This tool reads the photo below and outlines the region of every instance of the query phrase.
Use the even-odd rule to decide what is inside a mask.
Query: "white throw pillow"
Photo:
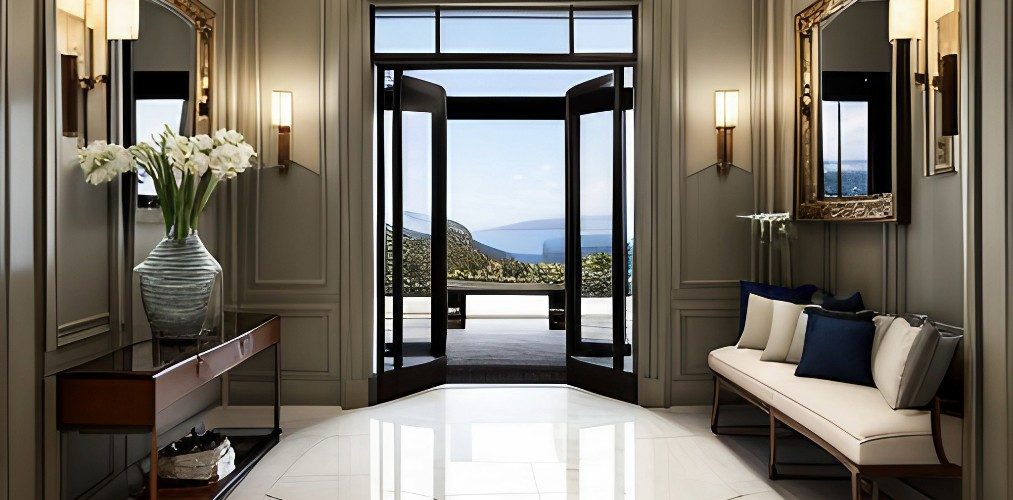
[[[765,348],[760,359],[766,361],[785,362],[793,340],[800,314],[806,306],[775,300],[772,305],[772,316],[769,337]]]
[[[890,324],[878,346],[872,365],[873,379],[886,400],[894,408],[898,408],[901,382],[911,349],[921,330],[921,326],[913,328],[905,318],[896,317]]]
[[[884,318],[876,317],[878,345],[874,345],[872,361],[873,377],[877,387],[891,407],[895,409],[924,407],[930,403],[946,375],[962,336],[958,334],[941,332],[929,321],[914,321],[915,325],[906,317]],[[890,320],[888,328],[883,328],[886,320]]]
[[[805,311],[805,307],[811,307],[818,308],[821,306],[812,305],[805,306],[798,316],[792,340],[788,351],[785,358],[785,362],[796,364],[800,362],[801,357],[803,350],[806,331],[809,316]]]
[[[891,315],[878,315],[872,319],[875,325],[875,330],[872,351],[872,355],[871,359],[873,364],[875,364],[878,352],[886,333],[897,316]]]
[[[737,345],[738,348],[764,349],[767,343],[771,326],[773,305],[774,301],[754,294],[750,294],[748,300],[746,320],[742,334]]]

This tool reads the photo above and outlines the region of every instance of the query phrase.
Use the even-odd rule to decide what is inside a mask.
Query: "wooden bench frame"
[[[840,477],[812,475],[788,475],[777,472],[777,427],[780,423],[812,441],[829,453],[845,467],[850,474],[852,500],[858,500],[862,498],[863,485],[874,491],[877,487],[868,479],[872,477],[960,477],[962,473],[961,467],[949,461],[945,454],[941,434],[941,418],[944,401],[937,396],[931,406],[931,427],[933,443],[939,464],[862,465],[855,463],[817,434],[719,374],[714,373],[713,403],[710,423],[713,434],[740,435],[753,435],[764,434],[769,436],[768,477],[772,480],[783,478],[812,479],[838,479]],[[720,401],[720,393],[722,386],[737,394],[769,415],[766,433],[749,432],[741,427],[725,433],[718,424]]]
[[[548,310],[549,326],[550,330],[565,330],[565,286],[561,284],[475,282],[467,281],[449,280],[448,285],[448,329],[462,329],[466,328],[467,304],[467,295],[547,295],[549,300]]]

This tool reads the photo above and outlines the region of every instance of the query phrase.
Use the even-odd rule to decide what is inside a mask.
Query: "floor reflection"
[[[575,425],[519,422],[460,424],[440,426],[424,426],[373,419],[370,423],[370,498],[395,499],[472,498],[476,495],[500,496],[505,495],[558,495],[562,498],[573,496],[590,499],[634,498],[634,422],[621,422],[583,427]]]
[[[237,489],[231,498],[412,500],[419,499],[464,500],[506,499],[511,500],[611,499],[847,498],[847,482],[768,482],[765,469],[766,438],[740,443],[710,434],[705,407],[680,411],[650,410],[562,386],[456,386],[434,390],[378,406],[345,412],[332,408],[286,408],[283,439]]]

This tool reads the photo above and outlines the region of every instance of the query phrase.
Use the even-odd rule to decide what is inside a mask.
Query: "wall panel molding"
[[[757,210],[757,194],[766,173],[767,150],[763,144],[770,124],[758,115],[766,104],[764,81],[768,78],[764,25],[765,3],[757,0],[720,0],[716,2],[676,2],[673,9],[677,11],[673,40],[673,92],[677,105],[673,107],[673,173],[667,187],[671,194],[671,274],[667,341],[663,347],[667,366],[664,374],[667,404],[702,404],[708,401],[710,374],[706,361],[709,350],[736,342],[737,335],[739,280],[751,278],[757,251],[749,221],[735,217]],[[714,162],[713,91],[728,88],[740,90],[740,130],[736,130],[735,164],[741,165],[722,177],[714,168],[702,168]],[[728,23],[715,31],[695,20],[719,16]]]
[[[300,96],[305,103],[306,92],[296,91],[293,130],[293,160],[307,162],[307,166],[294,165],[284,174],[276,168],[256,169],[253,188],[252,271],[250,289],[282,290],[294,287],[326,287],[328,283],[329,214],[328,191],[327,145],[325,129],[325,88],[324,84],[325,48],[324,2],[320,0],[313,1],[317,15],[315,19],[303,17],[292,9],[299,5],[275,0],[256,0],[257,42],[256,47],[257,69],[257,100],[259,107],[257,129],[257,142],[266,162],[271,160],[273,148],[270,121],[270,108],[271,90],[291,90],[312,85],[297,77],[291,66],[283,68],[270,66],[280,62],[291,64],[299,46],[305,48],[293,34],[306,35],[306,30],[289,29],[279,23],[279,18],[291,23],[309,20],[314,21],[318,31],[312,44],[318,51],[317,62],[312,72],[316,73],[314,92],[318,106],[302,106],[299,102]],[[319,220],[314,226],[318,231],[318,272],[316,276],[304,278],[263,278],[263,239],[273,237],[262,233],[265,213],[273,214],[272,208],[295,206],[305,202],[306,189],[287,194],[289,199],[269,204],[264,202],[264,189],[283,189],[285,183],[294,183],[297,177],[304,182],[318,183]],[[265,61],[264,37],[273,35],[273,48],[280,39],[295,45],[281,47],[278,60]],[[315,110],[316,138],[299,123],[301,116]],[[298,139],[308,136],[317,149],[315,157],[307,159],[298,147],[307,141]],[[285,15],[261,16],[266,5],[285,10]],[[290,247],[295,263],[302,257],[297,252],[301,247]],[[268,34],[267,28],[279,32]],[[283,248],[292,242],[281,242]],[[292,262],[282,258],[281,263]]]
[[[707,366],[708,353],[714,349],[735,343],[737,336],[736,328],[739,316],[737,304],[726,304],[724,308],[715,303],[712,309],[697,308],[691,309],[674,309],[674,317],[673,321],[676,351],[673,355],[672,381],[692,381],[711,380],[712,374]]]

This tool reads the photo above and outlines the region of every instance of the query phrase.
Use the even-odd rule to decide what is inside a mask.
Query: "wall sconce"
[[[272,127],[277,127],[277,153],[279,166],[282,173],[286,173],[291,163],[290,155],[291,151],[292,104],[292,92],[288,91],[272,91],[272,112],[271,119]]]
[[[914,81],[924,94],[925,140],[927,152],[925,163],[925,176],[956,171],[959,124],[959,14],[956,0],[890,0],[889,5],[889,39],[897,45],[898,57],[909,58],[911,41],[916,42]]]
[[[959,80],[958,54],[959,50],[959,14],[955,11],[951,11],[938,19],[938,75],[933,78],[932,86],[940,93],[940,112],[939,133],[944,136],[956,136],[959,132],[959,110],[958,106]]]
[[[108,40],[137,40],[139,36],[139,0],[106,0],[106,28]]]
[[[738,90],[720,90],[715,92],[715,127],[717,131],[717,162],[713,165],[718,167],[718,175],[727,175],[733,163],[733,130],[737,126],[738,112]]]
[[[95,83],[104,82],[108,79],[108,47],[106,29],[106,0],[86,0],[85,7],[85,19],[86,27],[89,31],[89,35],[91,47],[91,75],[92,81],[88,83],[93,87]]]

